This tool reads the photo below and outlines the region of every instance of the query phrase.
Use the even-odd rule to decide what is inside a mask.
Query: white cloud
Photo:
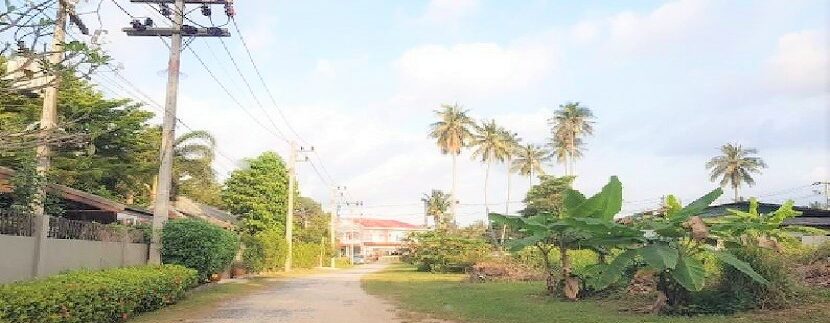
[[[828,80],[828,74],[830,70],[830,51],[827,42],[827,37],[814,29],[786,34],[779,38],[777,51],[768,61],[768,83],[779,91],[794,94],[810,95],[830,92],[830,80]]]
[[[554,69],[554,52],[549,44],[544,42],[527,42],[506,47],[495,43],[467,43],[457,44],[450,47],[438,45],[425,45],[410,49],[403,54],[396,64],[405,86],[428,91],[432,93],[442,93],[489,94],[503,92],[527,86],[546,77]]]
[[[424,14],[420,20],[429,23],[436,23],[440,24],[455,23],[460,19],[472,13],[478,8],[479,2],[476,0],[432,0],[428,5]]]
[[[615,48],[628,52],[635,52],[643,50],[650,50],[657,46],[664,46],[668,43],[678,40],[678,36],[692,31],[707,17],[708,0],[680,0],[664,4],[648,14],[643,14],[632,12],[622,12],[610,18],[608,22],[611,39],[611,45]]]
[[[598,37],[601,30],[601,25],[594,21],[585,20],[580,22],[576,24],[571,27],[569,32],[572,39],[579,43],[589,43],[593,41]]]

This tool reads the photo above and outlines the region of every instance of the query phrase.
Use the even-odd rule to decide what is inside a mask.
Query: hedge
[[[198,271],[200,280],[205,281],[211,274],[220,273],[229,268],[237,252],[239,245],[239,240],[236,234],[217,226],[198,219],[175,219],[165,225],[162,232],[162,246],[161,250],[162,262],[166,264],[178,264]]]
[[[136,313],[152,311],[173,303],[183,297],[186,291],[197,284],[197,271],[176,265],[161,265],[159,266],[143,266],[93,271],[84,270],[55,275],[43,279],[16,283],[0,286],[0,322],[85,322],[123,322]]]
[[[242,239],[244,250],[242,256],[245,267],[252,272],[270,272],[279,271],[284,268],[286,249],[285,242],[285,238],[281,231],[273,230],[266,230],[253,235],[245,235]],[[312,268],[317,267],[320,263],[321,245],[317,243],[295,242],[293,245],[293,268]],[[324,263],[327,263],[331,253],[330,246],[327,245],[323,251]]]

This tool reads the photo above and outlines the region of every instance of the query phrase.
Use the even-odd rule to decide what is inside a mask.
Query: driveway
[[[395,307],[376,297],[366,294],[361,287],[360,278],[369,273],[382,269],[385,265],[363,265],[351,269],[337,270],[317,275],[294,278],[257,293],[221,305],[204,319],[195,319],[190,322],[230,323],[251,322],[298,322],[369,323],[402,322],[395,318]]]

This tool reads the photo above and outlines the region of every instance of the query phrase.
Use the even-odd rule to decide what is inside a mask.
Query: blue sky
[[[590,192],[598,189],[612,175],[619,175],[625,186],[626,212],[653,207],[662,194],[675,193],[688,200],[713,188],[703,164],[726,142],[737,142],[757,149],[770,166],[744,195],[763,195],[774,203],[790,197],[804,203],[822,198],[811,193],[809,183],[830,178],[830,97],[828,33],[830,5],[825,1],[517,1],[437,0],[423,1],[238,1],[236,8],[241,29],[281,109],[304,140],[314,145],[335,182],[348,187],[352,199],[365,201],[364,215],[420,222],[419,196],[433,188],[450,188],[450,162],[426,135],[435,108],[444,103],[462,103],[476,119],[491,119],[519,133],[525,142],[544,143],[548,132],[546,120],[557,105],[578,100],[592,109],[597,117],[596,135],[588,139],[586,157],[578,162],[576,187]],[[223,177],[240,160],[270,149],[286,154],[288,145],[257,125],[219,89],[189,52],[184,52],[179,117],[194,128],[210,130],[219,138],[219,149],[233,161],[218,159],[216,167]],[[104,47],[125,67],[121,73],[159,102],[163,102],[167,48],[156,38],[127,38],[118,31],[129,19],[109,2],[103,2],[102,25],[111,32]],[[265,126],[270,124],[242,83],[217,39],[196,39],[191,45],[241,101]],[[465,154],[461,163],[459,199],[465,204],[482,204],[484,167]],[[233,29],[234,36],[225,40],[267,110],[283,131],[290,134],[261,88]],[[306,163],[300,165],[301,192],[327,203],[329,190]],[[493,168],[489,195],[493,209],[503,210],[506,190],[506,168],[500,165]],[[462,224],[484,218],[482,205],[464,205],[458,213]],[[527,189],[527,178],[513,177],[512,200],[519,200]],[[136,16],[152,15],[144,6],[121,1]],[[562,174],[561,165],[547,165],[549,173]],[[216,6],[216,23],[225,22]]]

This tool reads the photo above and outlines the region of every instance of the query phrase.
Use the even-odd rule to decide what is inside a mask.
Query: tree
[[[616,247],[628,246],[642,242],[642,233],[635,228],[623,225],[614,221],[613,217],[620,211],[622,203],[622,185],[616,177],[612,177],[599,193],[587,198],[579,192],[569,188],[573,177],[556,178],[552,177],[544,177],[539,185],[533,187],[526,198],[530,210],[526,210],[524,217],[514,217],[496,214],[489,215],[493,221],[509,225],[524,236],[509,242],[508,246],[513,250],[519,250],[533,245],[541,252],[547,275],[546,284],[549,295],[560,292],[569,299],[577,299],[580,289],[580,279],[573,274],[569,250],[587,249],[601,252]],[[553,271],[553,266],[550,262],[549,255],[555,247],[559,250],[561,268],[558,277]]]
[[[542,147],[534,144],[527,144],[518,148],[516,155],[516,159],[512,162],[511,167],[512,171],[517,172],[521,175],[528,176],[530,185],[532,186],[534,174],[545,175],[545,172],[542,166],[542,163],[550,159],[549,153]]]
[[[472,136],[470,129],[475,127],[475,123],[467,114],[468,111],[456,104],[452,105],[443,104],[440,110],[434,111],[439,120],[431,125],[430,136],[435,139],[443,155],[449,153],[452,157],[452,185],[450,195],[453,197],[452,212],[455,216],[455,207],[457,203],[456,186],[457,178],[456,157],[460,154],[463,147],[465,147]]]
[[[574,175],[573,163],[575,159],[581,158],[584,145],[582,138],[593,133],[594,116],[589,108],[581,106],[579,102],[563,104],[555,111],[553,117],[548,120],[552,128],[552,134],[550,145],[552,153],[557,157],[557,161],[564,164],[566,168],[565,175]]]
[[[440,190],[433,189],[430,194],[424,194],[421,200],[425,203],[425,207],[427,215],[432,216],[436,227],[436,229],[446,229],[449,223],[453,223],[453,219],[448,218],[452,216],[447,214],[453,203],[451,195],[447,194]]]
[[[315,243],[320,243],[322,237],[329,238],[329,227],[330,215],[323,211],[321,204],[309,197],[300,196],[296,199],[294,207],[295,231],[293,238],[297,242],[314,244]]]
[[[211,205],[219,205],[221,201],[219,194],[221,189],[211,165],[215,158],[216,140],[209,132],[202,130],[195,130],[183,134],[174,140],[174,174],[172,182],[171,199],[179,195],[188,196],[199,202]]]
[[[225,183],[225,187],[221,194],[223,203],[228,212],[240,215],[240,229],[246,233],[253,234],[266,230],[274,229],[280,231],[284,229],[287,206],[287,198],[288,176],[283,159],[277,154],[273,152],[266,152],[253,159],[246,160],[247,165],[243,168],[234,171]]]
[[[517,156],[521,148],[520,143],[522,138],[519,138],[517,133],[511,132],[506,129],[502,128],[501,135],[506,146],[505,156],[507,168],[507,184],[505,214],[510,214],[509,210],[511,201],[510,199],[511,187],[511,178],[514,171],[512,167],[513,162],[513,158]]]
[[[87,81],[68,74],[63,76],[58,94],[58,120],[59,130],[52,135],[72,140],[49,141],[53,144],[52,166],[48,175],[49,181],[120,201],[147,205],[150,201],[150,187],[153,182],[153,176],[158,168],[158,147],[160,140],[160,129],[147,124],[154,114],[142,109],[140,105],[125,99],[107,99]],[[7,133],[0,136],[0,165],[17,168],[34,159],[34,149],[26,139],[19,141],[14,138],[27,137],[27,129],[34,129],[39,121],[42,100],[15,93],[0,93],[0,132]]]
[[[722,187],[731,186],[734,192],[734,201],[740,201],[739,192],[740,185],[746,184],[752,186],[756,183],[750,174],[760,174],[762,168],[767,168],[766,163],[759,157],[751,156],[757,154],[757,149],[753,148],[743,149],[741,145],[728,143],[720,147],[721,155],[714,157],[706,163],[706,168],[710,170],[710,181],[714,182],[720,177],[720,181],[719,185]]]
[[[689,302],[689,291],[701,291],[705,285],[706,271],[700,259],[706,257],[719,260],[722,264],[733,267],[759,283],[768,284],[767,280],[756,272],[751,266],[730,253],[728,248],[720,249],[712,242],[719,241],[731,241],[733,237],[728,230],[711,231],[698,215],[723,193],[719,188],[683,207],[675,197],[667,199],[668,203],[663,214],[656,216],[644,216],[635,220],[632,227],[642,230],[645,243],[630,246],[607,265],[598,265],[596,272],[600,273],[591,284],[600,288],[619,280],[625,270],[637,259],[642,259],[646,268],[657,273],[657,284],[658,296],[652,308],[655,313],[660,312],[668,305],[677,305]]]
[[[477,158],[486,165],[484,185],[484,201],[487,214],[489,214],[488,193],[489,172],[493,161],[502,162],[506,159],[512,146],[506,140],[503,128],[499,127],[493,119],[488,122],[485,121],[475,127],[475,132],[469,146],[474,148],[472,155],[473,159]]]

